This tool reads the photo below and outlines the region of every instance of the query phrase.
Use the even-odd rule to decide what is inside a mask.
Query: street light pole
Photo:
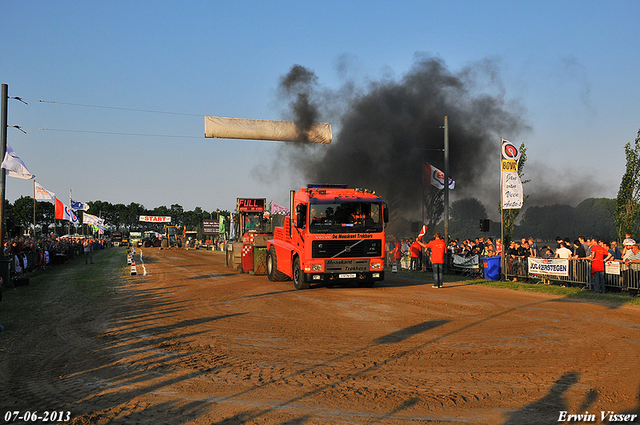
[[[0,161],[3,160],[6,152],[7,140],[8,90],[8,85],[3,83],[1,87],[0,104],[0,153]],[[6,182],[6,171],[4,168],[0,168],[0,249],[4,249],[5,218],[4,215],[5,194]]]
[[[444,234],[444,240],[447,248],[449,244],[449,137],[448,120],[448,116],[445,116],[444,119]]]

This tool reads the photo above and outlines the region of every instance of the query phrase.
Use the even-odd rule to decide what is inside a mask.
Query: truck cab
[[[354,282],[363,287],[373,287],[376,281],[384,280],[385,237],[384,233],[385,225],[388,221],[388,209],[383,199],[370,190],[348,188],[344,185],[310,185],[291,193],[291,215],[285,218],[284,225],[274,229],[274,237],[267,243],[267,273],[271,281],[293,280],[295,289],[307,289],[312,284],[332,284]]]

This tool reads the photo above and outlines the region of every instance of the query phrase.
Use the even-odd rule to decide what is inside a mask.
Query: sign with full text
[[[236,210],[240,212],[245,211],[254,211],[259,212],[265,210],[266,202],[266,198],[237,198],[237,206]]]

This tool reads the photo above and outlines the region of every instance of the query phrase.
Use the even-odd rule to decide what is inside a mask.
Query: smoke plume
[[[311,183],[342,183],[374,190],[405,215],[416,216],[421,209],[423,160],[444,171],[444,117],[448,115],[450,177],[456,181],[456,189],[451,192],[452,200],[468,197],[478,198],[492,210],[497,208],[499,193],[499,171],[500,137],[517,142],[517,136],[530,128],[521,118],[525,110],[516,102],[507,102],[497,71],[497,64],[488,60],[469,66],[456,73],[449,70],[441,59],[428,57],[416,61],[410,70],[400,78],[384,78],[365,87],[354,88],[352,80],[336,91],[321,87],[314,72],[296,64],[280,81],[279,92],[280,100],[290,101],[287,119],[295,120],[302,129],[316,121],[330,121],[334,129],[334,142],[330,145],[316,145],[295,143],[283,145],[281,154]]]

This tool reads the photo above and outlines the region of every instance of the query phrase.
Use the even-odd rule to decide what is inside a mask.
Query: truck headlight
[[[381,262],[377,261],[375,262],[371,262],[370,264],[370,268],[373,269],[381,269]]]
[[[312,271],[321,271],[322,269],[322,265],[320,264],[312,264]]]

